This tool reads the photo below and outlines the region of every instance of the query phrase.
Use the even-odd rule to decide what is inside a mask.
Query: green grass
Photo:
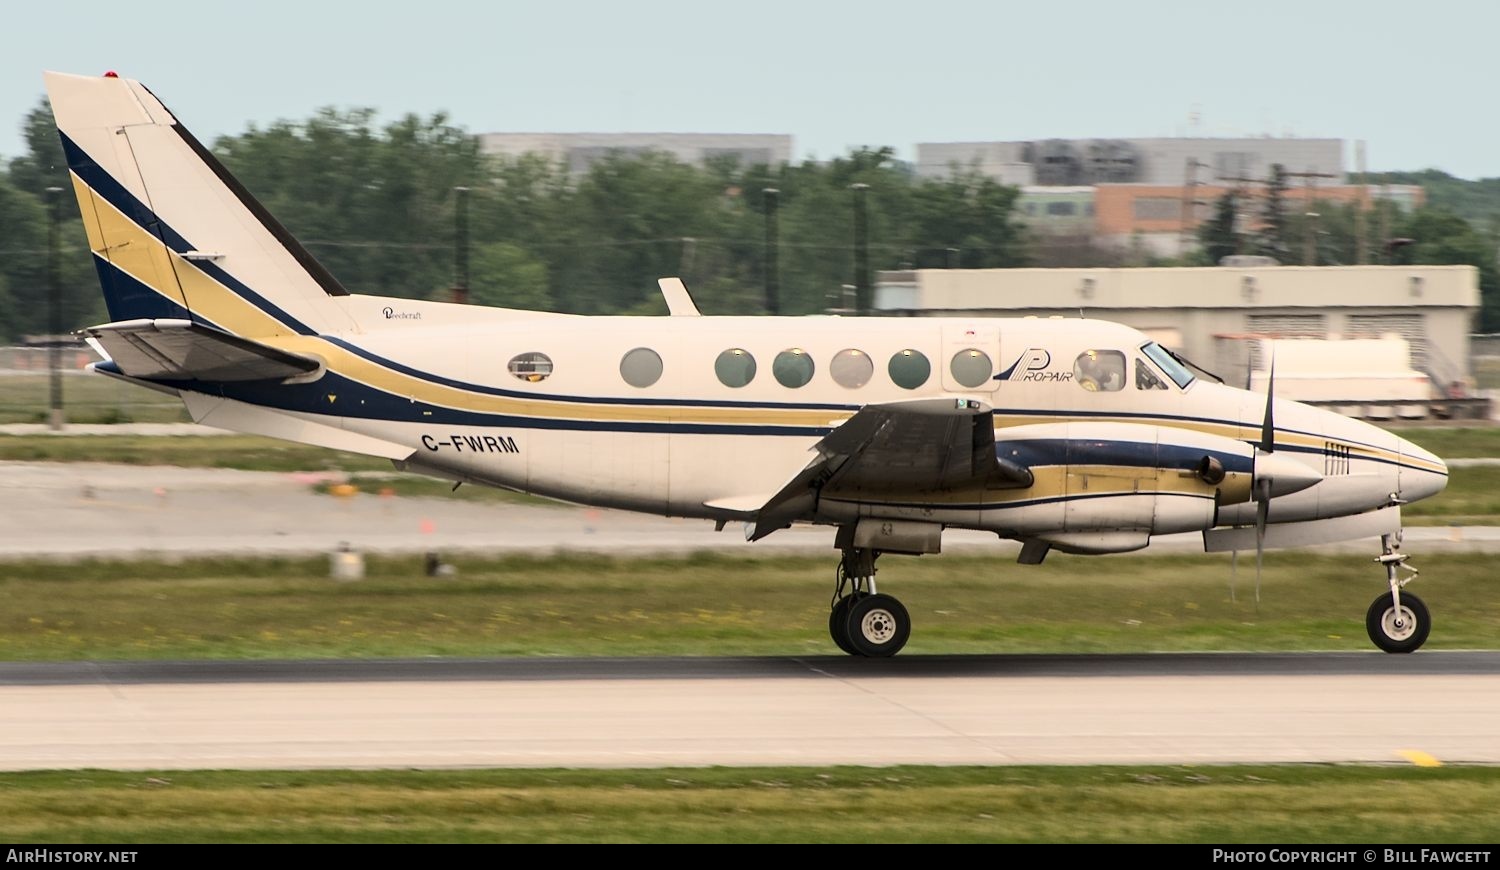
[[[326,559],[198,560],[174,564],[156,562],[12,563],[0,567],[0,660],[552,655],[785,655],[834,653],[826,629],[835,553],[825,558],[741,558],[705,553],[683,558],[621,559],[584,555],[538,558],[455,559],[456,577],[427,578],[417,557],[369,558],[366,581],[331,582]],[[882,589],[903,599],[915,619],[910,653],[1187,651],[1191,650],[1369,650],[1363,619],[1367,606],[1384,588],[1384,577],[1364,554],[1331,556],[1292,552],[1267,554],[1261,604],[1253,602],[1254,558],[1240,558],[1237,602],[1229,599],[1230,564],[1227,556],[1071,557],[1055,554],[1041,567],[1018,566],[1008,558],[971,556],[887,557],[880,562]],[[1434,614],[1429,649],[1494,648],[1500,645],[1500,578],[1489,555],[1417,554],[1423,577],[1408,589],[1423,596]]]
[[[1403,521],[1410,525],[1492,525],[1500,523],[1500,467],[1478,466],[1450,469],[1449,485],[1437,496],[1402,507]]]
[[[1412,426],[1393,426],[1388,428],[1393,432],[1432,452],[1442,459],[1500,457],[1500,426],[1476,424],[1472,425],[1434,427]]]
[[[507,842],[880,842],[1469,843],[1490,844],[1500,839],[1500,768],[1279,766],[759,768],[691,768],[638,770],[272,771],[107,772],[90,770],[0,774],[0,840],[30,843],[321,842],[348,843]]]
[[[181,401],[174,397],[107,377],[79,372],[68,372],[63,379],[63,404],[69,420],[76,423],[185,422],[189,419]],[[50,405],[50,379],[44,371],[30,374],[0,374],[0,423],[46,422]]]

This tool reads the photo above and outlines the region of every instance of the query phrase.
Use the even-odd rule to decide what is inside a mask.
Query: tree
[[[1392,256],[1397,264],[1447,265],[1452,264],[1472,265],[1478,268],[1481,299],[1480,331],[1500,331],[1500,282],[1498,278],[1495,246],[1459,216],[1439,209],[1423,208],[1410,213],[1399,224],[1399,237],[1413,239],[1412,243],[1395,249]]]
[[[1288,186],[1285,167],[1280,163],[1272,165],[1270,177],[1266,180],[1265,197],[1260,217],[1261,225],[1256,237],[1257,252],[1262,255],[1272,257],[1282,262],[1286,262],[1289,249],[1287,241],[1287,217],[1285,203],[1285,196]]]
[[[1200,226],[1198,230],[1199,239],[1210,263],[1216,265],[1225,257],[1236,254],[1239,250],[1240,239],[1236,226],[1239,203],[1239,195],[1231,191],[1220,197],[1216,202],[1214,217]]]
[[[28,152],[10,162],[10,181],[15,187],[40,199],[45,198],[46,187],[58,187],[71,190],[66,161],[50,104],[43,97],[27,115],[22,124],[22,135]]]
[[[1002,184],[972,169],[941,180],[931,179],[918,182],[911,196],[909,241],[914,250],[957,250],[956,265],[961,268],[992,268],[1020,266],[1028,262],[1024,241],[1025,228],[1013,217],[1019,190]]]
[[[535,310],[547,310],[553,305],[549,291],[547,266],[516,245],[504,242],[493,242],[481,246],[474,255],[471,270],[471,301],[482,305]]]

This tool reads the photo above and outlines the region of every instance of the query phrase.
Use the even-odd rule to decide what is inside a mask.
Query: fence
[[[62,402],[68,421],[79,423],[150,422],[176,422],[188,419],[180,401],[173,397],[111,378],[86,372],[84,367],[98,358],[88,349],[80,346],[65,348],[62,353]],[[22,423],[47,422],[51,402],[50,349],[31,347],[0,347],[0,423]]]

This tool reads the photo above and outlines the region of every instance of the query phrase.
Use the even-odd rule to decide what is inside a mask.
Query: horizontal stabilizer
[[[141,319],[98,325],[84,330],[91,343],[111,359],[120,372],[128,377],[151,380],[194,380],[208,382],[240,382],[285,379],[317,371],[321,364],[318,360],[285,351],[186,320],[174,319]]]

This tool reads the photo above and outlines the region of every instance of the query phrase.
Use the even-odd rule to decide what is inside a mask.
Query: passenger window
[[[965,387],[976,388],[985,384],[990,378],[993,366],[990,358],[981,350],[969,348],[962,350],[955,354],[951,361],[950,370],[955,380]]]
[[[856,349],[845,349],[834,355],[830,365],[830,375],[836,383],[847,388],[854,389],[864,386],[873,375],[873,363],[868,354]]]
[[[529,382],[538,382],[547,378],[553,371],[553,364],[550,358],[546,354],[538,352],[526,352],[514,356],[509,362],[507,366],[510,373],[517,378]]]
[[[910,390],[918,388],[925,384],[931,373],[930,361],[919,351],[912,349],[904,349],[894,354],[889,361],[888,372],[891,379],[897,386]]]
[[[790,388],[799,388],[807,384],[812,378],[815,367],[812,358],[802,348],[792,348],[779,353],[773,361],[773,377],[783,386]]]
[[[1166,384],[1155,375],[1143,359],[1137,358],[1135,362],[1135,385],[1138,390],[1167,390]]]
[[[1125,382],[1125,355],[1119,351],[1090,349],[1080,354],[1075,361],[1074,372],[1076,382],[1085,390],[1110,392],[1121,390]]]
[[[625,354],[620,363],[621,376],[629,385],[640,388],[649,387],[658,381],[663,372],[663,363],[659,355],[651,349],[642,347],[633,349]]]
[[[745,386],[753,380],[756,372],[756,364],[752,355],[746,350],[736,348],[723,351],[715,361],[714,369],[719,380],[727,386],[736,388]]]

